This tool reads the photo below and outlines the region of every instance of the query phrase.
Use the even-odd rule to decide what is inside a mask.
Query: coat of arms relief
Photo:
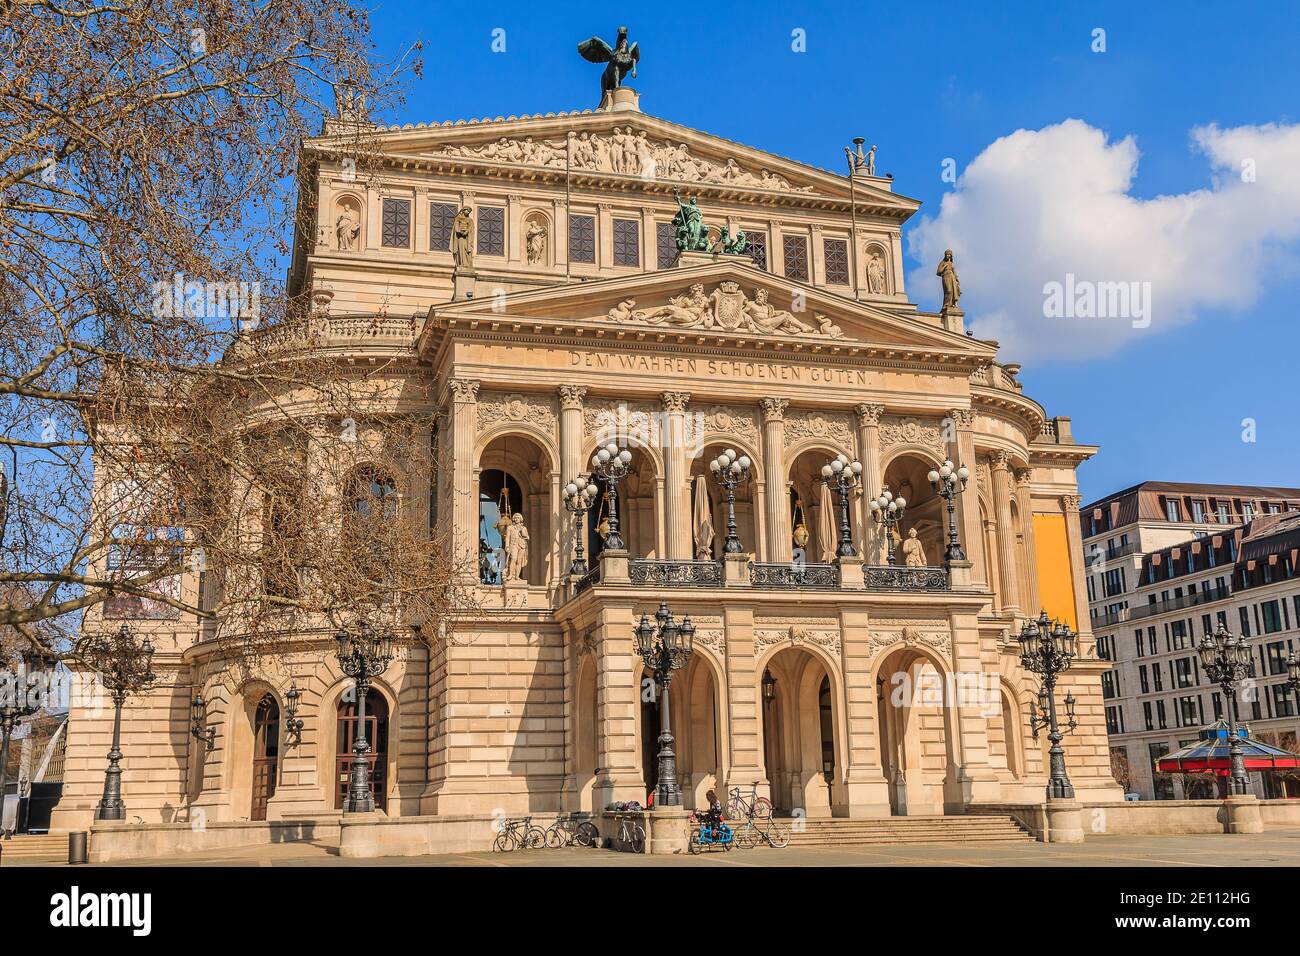
[[[619,323],[634,323],[683,329],[777,335],[806,335],[841,338],[844,332],[824,314],[815,313],[811,324],[772,303],[766,289],[757,289],[752,298],[734,280],[722,281],[711,293],[706,293],[704,283],[693,284],[685,294],[671,297],[666,304],[651,308],[637,309],[635,299],[624,300],[607,312],[607,319]]]

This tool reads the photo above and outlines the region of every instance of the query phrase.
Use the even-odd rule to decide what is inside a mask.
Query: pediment
[[[987,362],[995,353],[994,347],[910,316],[892,314],[886,310],[763,272],[743,257],[721,257],[705,264],[554,287],[476,301],[450,303],[430,308],[425,334],[440,330],[521,330],[547,326],[600,338],[716,343],[780,351],[812,351],[926,356],[937,361]]]
[[[551,175],[586,177],[625,177],[642,182],[777,193],[846,201],[851,190],[845,176],[636,111],[586,111],[463,122],[380,128],[373,133],[374,147],[383,155],[396,159],[493,167],[523,167]],[[855,186],[858,202],[879,210],[891,209],[904,218],[919,208],[920,202],[860,180]],[[311,140],[312,147],[327,149],[339,138],[326,136]]]

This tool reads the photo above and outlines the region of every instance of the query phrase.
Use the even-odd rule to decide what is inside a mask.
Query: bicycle
[[[769,818],[765,823],[757,823],[755,817],[750,817],[746,822],[736,828],[734,836],[735,843],[743,849],[753,848],[764,842],[773,848],[783,848],[789,844],[790,832],[786,826]]]
[[[574,845],[585,847],[592,847],[596,845],[599,837],[599,831],[590,821],[581,820],[576,814],[559,818],[545,830],[545,843],[548,848],[557,848]]]
[[[645,831],[641,825],[633,821],[629,816],[619,815],[617,819],[619,826],[618,833],[616,838],[618,847],[634,853],[643,853],[645,844]]]
[[[757,780],[747,793],[743,793],[739,787],[732,787],[729,792],[729,800],[726,810],[726,817],[733,820],[748,819],[770,819],[773,812],[773,806],[770,800],[757,794]]]
[[[546,834],[540,827],[531,825],[532,816],[521,818],[504,820],[494,842],[494,850],[506,853],[517,848],[536,849],[545,846]]]

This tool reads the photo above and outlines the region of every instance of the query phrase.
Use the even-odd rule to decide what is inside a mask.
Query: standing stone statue
[[[910,528],[907,539],[903,542],[902,547],[906,567],[926,567],[926,557],[923,546],[917,536],[916,528]]]
[[[337,219],[335,228],[338,250],[343,251],[353,251],[360,233],[360,226],[355,217],[352,208],[345,206],[342,212]]]
[[[512,517],[509,525],[505,530],[503,536],[503,547],[505,554],[505,568],[502,582],[507,583],[524,580],[524,569],[528,562],[529,535],[521,513],[517,512]]]
[[[945,250],[943,259],[937,268],[936,275],[941,278],[943,294],[942,310],[957,309],[961,294],[961,286],[955,267],[952,250]]]
[[[547,233],[546,227],[540,222],[534,220],[530,224],[525,237],[526,241],[527,259],[530,264],[541,264],[545,261]]]
[[[621,87],[624,76],[630,73],[632,78],[636,78],[636,67],[639,62],[640,54],[638,44],[628,44],[628,27],[620,26],[617,31],[616,43],[613,49],[604,41],[598,37],[592,37],[578,45],[578,51],[583,58],[590,62],[608,64],[602,74],[601,83],[602,94]]]
[[[865,161],[865,171],[868,176],[876,176],[875,167],[875,156],[878,147],[874,145],[868,150]]]
[[[471,207],[463,207],[453,220],[451,249],[456,267],[464,269],[473,269],[474,225]]]
[[[867,264],[868,285],[870,293],[880,295],[886,292],[885,280],[885,272],[883,259],[879,253],[873,253],[870,257]]]
[[[676,242],[679,251],[707,251],[709,246],[706,227],[703,222],[702,213],[694,197],[683,203],[679,191],[673,190],[679,209],[672,222],[675,228]]]

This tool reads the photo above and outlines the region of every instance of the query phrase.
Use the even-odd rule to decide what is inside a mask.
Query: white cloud
[[[1103,132],[1076,119],[1035,131],[1020,130],[989,145],[964,171],[933,217],[926,217],[909,235],[909,249],[924,265],[911,273],[910,288],[926,303],[940,291],[934,269],[946,248],[952,248],[963,288],[961,305],[976,336],[1000,340],[1006,359],[1083,358],[1110,355],[1134,338],[1166,333],[1209,311],[1236,312],[1250,307],[1272,277],[1295,272],[1300,234],[1300,125],[1266,125],[1220,129],[1214,125],[1193,129],[1190,139],[1210,164],[1210,185],[1190,192],[1144,199],[1130,195],[1140,155],[1133,137],[1109,144]],[[1149,326],[1134,308],[1126,318],[1045,316],[1046,283],[1066,284],[1072,275],[1076,292],[1093,283],[1150,283]]]

